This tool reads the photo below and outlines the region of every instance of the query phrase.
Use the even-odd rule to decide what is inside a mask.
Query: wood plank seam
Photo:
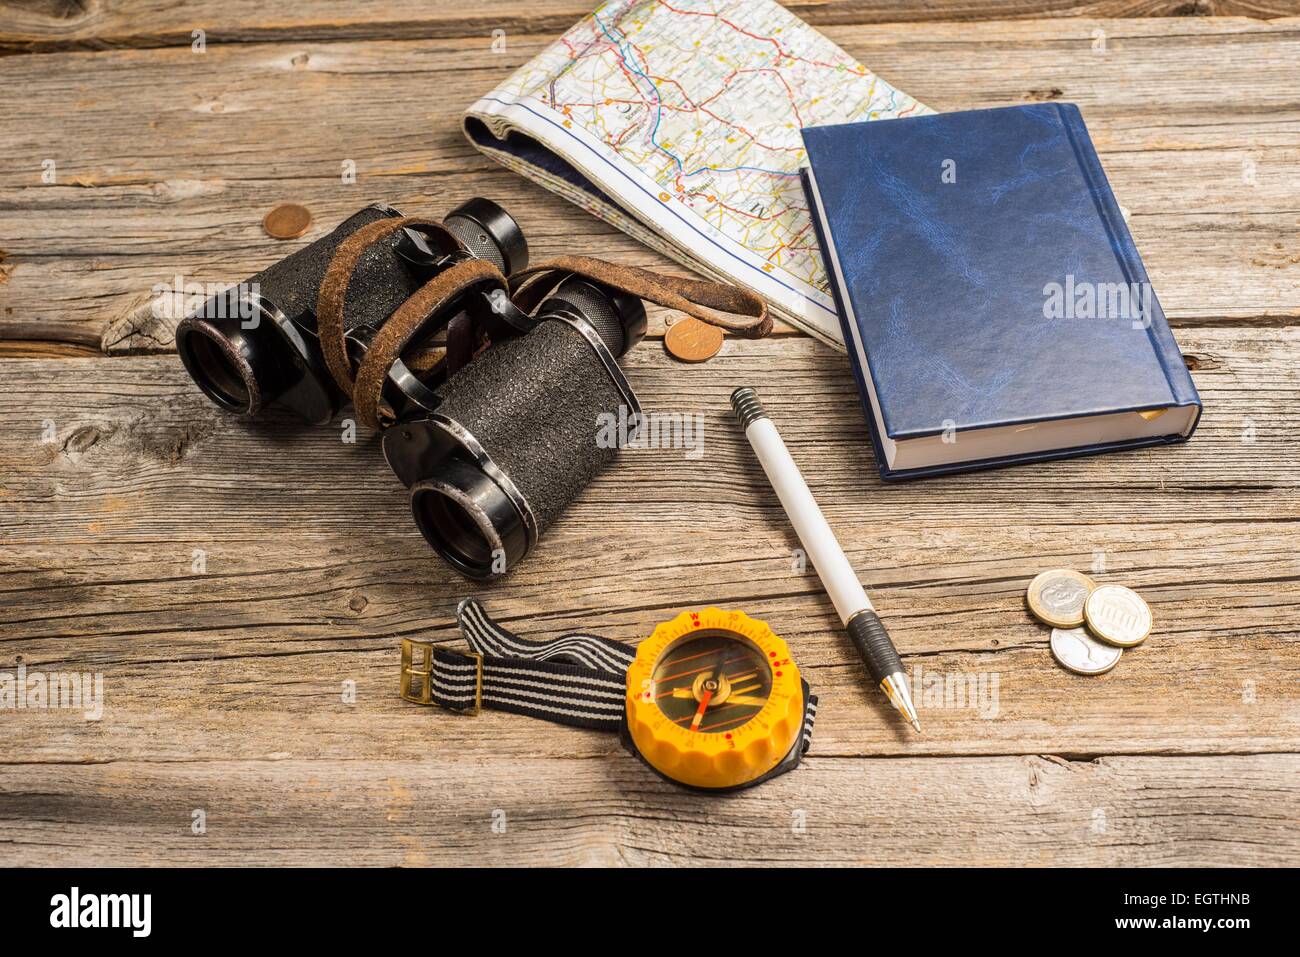
[[[367,20],[367,12],[344,5],[327,5],[313,16],[294,17],[288,9],[268,18],[263,5],[236,2],[187,4],[184,10],[145,8],[132,12],[122,0],[109,0],[93,5],[52,1],[27,9],[11,1],[0,5],[0,56],[78,51],[100,52],[118,49],[149,50],[192,46],[194,29],[206,29],[209,43],[254,44],[291,41],[351,42],[422,38],[453,39],[528,34],[558,35],[590,11],[590,2],[533,3],[522,11],[518,2],[482,0],[483,12],[473,16],[460,7],[449,15],[427,4],[390,2],[386,12]],[[1282,0],[1051,0],[989,0],[930,2],[921,7],[898,0],[862,0],[832,4],[811,0],[786,0],[786,5],[805,20],[820,27],[905,22],[975,22],[1066,17],[1093,18],[1241,17],[1265,21],[1295,15],[1294,5]]]

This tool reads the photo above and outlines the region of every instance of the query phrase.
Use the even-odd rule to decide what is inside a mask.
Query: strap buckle
[[[432,679],[434,645],[430,642],[419,641],[403,638],[402,643],[402,659],[400,692],[403,699],[417,704],[442,707],[446,710],[470,716],[477,716],[482,710],[483,676],[483,655],[474,651],[456,652],[475,661],[475,688],[473,705],[466,708],[451,708],[434,699]],[[418,648],[419,660],[415,660]]]

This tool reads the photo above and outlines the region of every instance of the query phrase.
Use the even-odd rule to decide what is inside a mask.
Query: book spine
[[[823,261],[823,265],[836,307],[845,349],[854,378],[860,404],[872,444],[875,460],[882,479],[888,479],[890,471],[883,446],[882,438],[878,433],[875,414],[869,399],[870,394],[864,377],[871,375],[870,369],[863,367],[857,356],[854,346],[854,333],[849,327],[849,315],[842,298],[831,260],[830,245],[827,241],[828,223],[824,222],[819,212],[819,206],[807,168],[800,168],[800,178],[808,205],[810,218]]]
[[[1078,163],[1110,237],[1113,251],[1129,283],[1150,292],[1150,311],[1145,317],[1148,337],[1165,373],[1175,405],[1201,407],[1201,401],[1151,284],[1146,271],[1077,106],[1070,104],[1053,104],[1070,141]]]

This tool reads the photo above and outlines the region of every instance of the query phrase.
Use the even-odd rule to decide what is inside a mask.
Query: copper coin
[[[305,207],[295,204],[281,204],[272,209],[263,220],[263,228],[270,237],[280,240],[288,240],[300,237],[310,228],[312,219],[311,214]]]
[[[722,345],[724,337],[721,329],[690,316],[684,316],[669,327],[664,340],[665,348],[676,359],[686,362],[703,362],[715,356]]]

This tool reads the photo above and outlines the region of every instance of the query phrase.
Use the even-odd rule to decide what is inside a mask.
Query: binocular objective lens
[[[255,397],[257,393],[251,368],[234,353],[232,344],[218,331],[202,323],[195,323],[178,342],[178,348],[185,365],[192,377],[205,393],[220,405],[238,412],[256,412]]]
[[[422,488],[413,495],[413,512],[417,525],[433,547],[461,570],[476,577],[482,577],[490,572],[494,556],[493,549],[480,524],[464,505],[437,488]]]

